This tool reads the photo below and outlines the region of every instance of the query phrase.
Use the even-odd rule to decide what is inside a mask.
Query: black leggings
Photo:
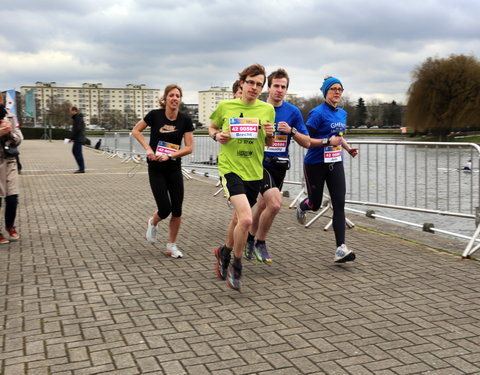
[[[304,171],[308,193],[308,198],[301,202],[300,206],[302,210],[310,210],[317,211],[321,206],[323,195],[324,183],[326,182],[329,192],[333,208],[333,227],[335,234],[337,247],[345,243],[345,202],[346,188],[344,168],[342,162],[327,164],[328,163],[309,164],[304,164]]]
[[[13,227],[15,222],[18,203],[18,195],[11,195],[4,198],[6,203],[5,206],[5,227]],[[0,208],[1,206],[1,202],[2,200],[0,198]]]
[[[159,216],[162,220],[168,217],[171,213],[173,217],[181,217],[182,213],[182,205],[184,197],[183,175],[180,167],[168,168],[157,168],[151,164],[149,164],[148,169],[150,186],[156,202]]]

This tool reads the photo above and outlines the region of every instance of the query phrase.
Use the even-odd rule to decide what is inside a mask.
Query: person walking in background
[[[234,208],[233,214],[227,229],[227,238],[225,244],[213,250],[217,259],[216,272],[219,278],[226,281],[228,286],[236,291],[241,289],[242,256],[245,246],[248,229],[252,222],[252,212],[251,208],[256,202],[263,176],[263,168],[262,164],[265,144],[271,146],[273,142],[273,124],[275,116],[275,112],[271,104],[266,103],[257,99],[261,92],[266,80],[265,68],[257,63],[246,68],[239,74],[240,84],[242,88],[242,98],[222,101],[211,115],[212,124],[209,129],[209,133],[213,140],[221,143],[218,161],[219,174],[227,197]],[[230,262],[233,249],[233,263]]]
[[[354,158],[358,153],[358,148],[351,148],[343,137],[346,130],[347,112],[338,107],[344,90],[342,83],[337,77],[328,77],[324,80],[321,90],[326,101],[310,111],[306,125],[311,138],[311,145],[304,159],[304,172],[308,193],[308,197],[297,206],[297,219],[300,224],[305,224],[307,210],[317,211],[320,207],[322,202],[324,185],[326,181],[333,208],[333,225],[337,246],[334,257],[334,262],[342,263],[354,260],[356,256],[345,244],[345,206],[346,184],[343,163],[342,146]]]
[[[194,128],[191,118],[179,111],[183,95],[181,87],[171,83],[165,89],[160,104],[160,109],[152,110],[141,120],[135,126],[132,133],[137,140],[145,149],[148,165],[148,171],[150,186],[157,205],[157,209],[147,223],[146,239],[152,244],[156,242],[157,228],[158,223],[171,215],[169,226],[169,237],[165,253],[174,258],[183,257],[183,253],[177,248],[176,241],[181,224],[182,208],[184,193],[183,176],[181,168],[181,157],[193,152],[194,143],[193,132]],[[150,140],[147,144],[142,132],[148,125],[150,129]],[[180,147],[183,139],[184,147]]]
[[[78,108],[76,107],[70,107],[70,113],[72,116],[73,124],[70,138],[70,142],[73,142],[72,152],[78,165],[78,169],[73,173],[85,173],[85,165],[82,150],[83,145],[86,141],[85,132],[85,126],[83,118],[83,114],[79,113]]]
[[[4,216],[5,220],[5,228],[9,235],[8,239],[0,232],[0,244],[6,244],[10,242],[19,240],[20,236],[16,229],[15,224],[16,215],[18,204],[19,187],[18,180],[18,172],[17,159],[18,153],[17,148],[20,144],[23,138],[21,131],[17,128],[17,122],[15,116],[5,108],[2,95],[0,94],[0,191],[0,197],[5,200],[5,212]]]
[[[250,227],[244,255],[247,260],[256,258],[258,262],[270,263],[271,259],[266,246],[266,237],[275,217],[281,208],[282,200],[281,190],[287,171],[290,167],[289,150],[291,139],[295,140],[300,146],[308,148],[310,144],[310,139],[300,111],[297,107],[284,101],[289,85],[289,77],[285,69],[279,69],[268,75],[268,103],[272,104],[275,110],[275,136],[273,146],[265,148],[263,164],[264,172],[259,198],[253,216],[253,221]]]

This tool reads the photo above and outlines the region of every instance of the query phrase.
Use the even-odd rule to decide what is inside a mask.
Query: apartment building
[[[151,110],[159,107],[159,100],[161,93],[159,89],[147,89],[144,84],[127,84],[125,88],[111,88],[103,87],[103,83],[85,83],[80,87],[69,87],[57,86],[56,82],[36,82],[35,86],[22,86],[20,90],[23,98],[29,90],[34,90],[34,94],[36,106],[36,120],[42,122],[42,117],[48,110],[50,103],[61,104],[67,101],[73,106],[77,106],[84,115],[86,125],[92,124],[91,119],[99,119],[106,111],[113,110],[119,110],[123,113],[129,113],[138,120],[142,118]]]
[[[228,87],[212,86],[209,90],[199,91],[198,116],[199,122],[204,126],[208,127],[210,124],[209,116],[210,116],[218,105],[220,101],[231,99],[233,99],[232,89]]]
[[[195,127],[197,127],[197,125],[199,121],[199,108],[198,104],[185,104],[185,105],[188,110],[189,116],[190,116]]]
[[[211,114],[216,108],[221,100],[226,100],[233,99],[233,94],[230,87],[212,86],[209,90],[199,91],[198,120],[203,126],[208,127],[210,126],[210,120],[209,118]],[[296,103],[297,98],[297,94],[287,94],[285,97],[285,101],[293,103]],[[259,97],[260,100],[267,100],[268,96],[268,92],[264,91]]]

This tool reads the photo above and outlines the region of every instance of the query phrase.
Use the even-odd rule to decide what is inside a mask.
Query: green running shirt
[[[220,144],[220,152],[218,158],[218,168],[220,176],[229,173],[235,173],[244,181],[254,181],[263,179],[263,165],[264,149],[266,141],[266,133],[264,127],[260,126],[257,138],[232,138],[225,144]],[[221,101],[210,117],[214,125],[222,131],[230,132],[230,119],[235,118],[258,118],[260,124],[269,123],[273,124],[275,119],[275,112],[274,108],[271,104],[258,100],[253,104],[246,104],[240,99]]]

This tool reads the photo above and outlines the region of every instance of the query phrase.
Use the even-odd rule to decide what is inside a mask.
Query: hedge
[[[40,128],[22,127],[21,130],[25,139],[40,139],[44,138],[45,128]],[[52,139],[57,140],[62,140],[69,137],[72,131],[68,130],[59,128],[50,128],[52,129],[47,129],[47,133]]]
[[[44,139],[45,128],[22,127],[21,130],[25,139]],[[54,140],[62,140],[70,137],[71,131],[67,129],[57,128],[50,128],[52,129],[47,129],[47,133],[49,137]],[[90,136],[103,136],[104,131],[86,131],[87,140],[88,140],[86,144],[90,144],[88,138]]]

